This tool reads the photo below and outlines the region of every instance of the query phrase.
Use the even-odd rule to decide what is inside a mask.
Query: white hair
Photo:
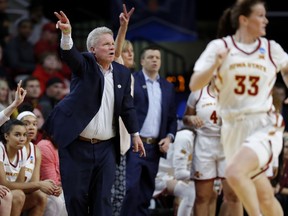
[[[104,27],[98,27],[92,30],[88,35],[86,43],[87,49],[87,51],[91,52],[91,47],[92,47],[96,44],[99,39],[101,35],[105,34],[109,34],[113,36],[113,31],[107,27],[103,26]]]

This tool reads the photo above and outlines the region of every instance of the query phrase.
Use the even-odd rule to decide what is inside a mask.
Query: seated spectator
[[[6,120],[7,122],[1,126],[1,133],[0,140],[1,138],[0,147],[0,164],[2,168],[0,170],[0,184],[8,188],[12,191],[14,191],[12,202],[11,215],[20,215],[24,206],[24,202],[31,202],[31,199],[26,199],[24,191],[20,190],[24,187],[20,182],[24,182],[24,178],[22,178],[24,173],[23,164],[22,149],[26,140],[26,129],[23,123],[16,120]],[[20,134],[18,139],[12,139],[12,133]],[[40,207],[35,206],[39,203],[35,203],[31,208],[32,210],[36,207],[35,211]],[[22,174],[19,173],[22,168]],[[5,116],[1,116],[1,122],[3,117]],[[16,179],[18,180],[16,183]],[[13,160],[9,159],[12,158]],[[33,196],[30,197],[33,198]],[[46,205],[46,203],[43,204]]]
[[[59,51],[58,36],[58,31],[56,28],[55,23],[51,22],[47,23],[43,26],[42,31],[40,38],[37,42],[34,47],[34,52],[37,63],[39,63],[43,62],[43,56],[45,56],[45,53],[55,53],[57,57],[57,58],[61,63],[61,68],[60,72],[66,79],[70,80],[71,78],[71,71],[67,64],[61,60],[58,56]]]
[[[23,80],[23,87],[27,92],[27,94],[25,98],[25,102],[30,103],[31,103],[33,107],[36,107],[38,104],[39,99],[41,91],[40,86],[40,82],[37,77],[32,76],[28,76],[27,78]]]
[[[22,85],[24,89],[25,89],[27,93],[25,98],[23,104],[16,109],[12,116],[14,118],[16,118],[19,113],[28,109],[29,110],[32,112],[34,107],[37,107],[39,102],[40,92],[40,84],[38,79],[32,76],[28,76],[27,78],[23,80]],[[30,108],[27,108],[28,107]]]
[[[46,52],[59,53],[58,32],[56,28],[55,23],[50,22],[48,23],[47,23],[43,26],[41,34],[39,39],[34,46],[34,51],[37,63],[41,59],[41,55]]]
[[[54,53],[57,57],[58,61],[62,62],[61,63],[61,68],[60,72],[66,79],[70,80],[71,78],[71,71],[67,64],[60,59],[58,55],[59,51],[58,34],[58,32],[56,28],[55,23],[50,22],[48,23],[47,23],[43,26],[42,31],[40,38],[34,46],[34,50],[36,62],[41,64],[43,61],[43,56],[44,56],[48,55],[45,53]]]
[[[11,36],[9,31],[11,23],[7,12],[6,11],[8,7],[8,0],[0,0],[0,46],[5,46],[8,41],[9,41]]]
[[[0,75],[1,79],[3,76],[5,78],[7,75],[7,71],[5,67],[4,65],[3,67],[3,61],[2,63],[3,57],[3,47],[0,43]]]
[[[18,26],[18,34],[11,39],[7,44],[4,50],[4,59],[3,59],[5,64],[9,69],[14,80],[17,82],[24,77],[30,75],[34,71],[35,67],[34,46],[27,40],[31,34],[32,28],[32,22],[28,19],[24,19],[19,22]]]
[[[44,189],[40,189],[39,193],[44,192],[45,198],[50,196],[54,197],[54,196],[58,197],[62,191],[60,187],[58,187],[52,179],[48,179],[42,180],[40,178],[40,170],[42,159],[42,155],[39,147],[31,142],[36,138],[37,132],[37,118],[33,112],[27,111],[22,111],[17,117],[17,119],[23,122],[26,127],[27,133],[27,139],[22,150],[24,159],[27,160],[24,162],[25,168],[25,182],[32,182],[40,184],[43,182],[49,183],[50,190]],[[52,207],[48,205],[52,205],[55,207],[53,202],[47,202],[47,208]],[[46,209],[44,207],[44,212]],[[51,191],[49,191],[52,190],[52,194]]]
[[[0,181],[2,185],[0,185],[0,215],[3,216],[16,215],[20,215],[25,201],[25,195],[23,191],[13,187],[13,182],[11,185],[8,181],[11,179],[11,175],[7,176],[5,174],[11,172],[11,169],[9,169],[9,165],[13,164],[14,177],[17,177],[17,170],[20,166],[15,165],[15,161],[10,162],[10,159],[7,157],[3,157],[11,150],[9,149],[4,150],[2,147],[0,151],[3,151],[2,157],[0,157],[0,163],[6,165],[2,167],[4,167],[5,175],[1,175]],[[2,126],[5,122],[9,120],[10,116],[14,111],[23,101],[27,92],[21,87],[21,80],[17,86],[15,94],[14,101],[6,108],[0,112],[0,126]],[[25,139],[24,137],[19,138],[21,136],[18,136],[18,141],[16,147],[17,150],[13,153],[16,154],[24,147],[18,144],[24,143]],[[9,126],[7,127],[2,127],[1,132],[9,131]],[[36,197],[31,196],[27,199],[27,203],[32,199]],[[9,141],[5,142],[4,140],[3,144],[1,141],[0,145],[6,145]],[[25,129],[24,124],[21,125],[20,126],[21,121],[18,125],[20,128],[23,125],[23,130]],[[11,192],[8,188],[9,186],[12,187]],[[0,172],[4,173],[2,168]],[[5,182],[7,187],[3,186]],[[15,148],[15,146],[13,145],[10,147]],[[22,178],[17,179],[19,182]],[[11,158],[12,155],[10,153],[9,156]],[[19,164],[21,160],[17,160]],[[18,155],[17,158],[19,157],[21,155]],[[32,207],[33,204],[29,206]],[[0,135],[3,137],[3,134]],[[7,135],[7,137],[11,135]]]
[[[28,39],[30,43],[34,44],[33,45],[39,40],[41,33],[43,25],[44,25],[49,22],[52,22],[46,17],[45,17],[43,9],[43,4],[41,1],[37,0],[31,0],[29,5],[27,14],[24,15],[19,18],[15,21],[15,24],[13,28],[12,26],[11,33],[13,35],[17,34],[16,33],[15,29],[16,29],[15,25],[17,26],[19,22],[20,22],[24,19],[28,19],[31,21],[32,25],[32,29]]]
[[[44,134],[44,139],[43,139],[36,145],[38,146],[40,150],[42,155],[42,159],[40,171],[40,179],[43,180],[52,179],[59,188],[61,188],[61,192],[59,196],[49,196],[48,198],[48,202],[47,207],[45,211],[44,216],[66,216],[68,215],[65,204],[63,192],[61,185],[61,180],[59,162],[58,150],[58,146],[49,139],[49,137]],[[51,203],[49,206],[49,202]]]
[[[9,120],[11,115],[15,112],[18,106],[23,103],[25,97],[27,93],[28,92],[21,87],[22,83],[22,81],[21,81],[17,84],[17,88],[14,95],[14,99],[12,103],[11,103],[4,109],[0,112],[0,126],[2,126],[5,122]]]
[[[0,79],[6,79],[8,82],[10,89],[12,89],[16,88],[16,83],[12,77],[8,68],[4,65],[3,60],[3,48],[0,44]]]
[[[8,82],[4,79],[0,79],[0,111],[6,108],[12,101],[12,92],[9,87]]]
[[[46,85],[46,87],[45,94],[39,98],[39,104],[41,107],[44,118],[46,120],[48,116],[57,103],[62,99],[65,93],[64,83],[63,82],[60,78],[56,77],[49,79]]]
[[[46,52],[48,53],[44,53],[42,57],[41,62],[37,64],[35,69],[32,75],[37,78],[40,82],[41,93],[39,94],[43,95],[45,91],[47,81],[52,78],[56,77],[60,78],[63,82],[64,84],[65,79],[66,79],[64,75],[66,73],[62,73],[63,65],[61,61],[58,57],[56,53]]]
[[[20,215],[24,211],[30,211],[35,213],[35,215],[43,215],[44,210],[46,206],[47,200],[47,196],[41,191],[44,191],[50,194],[54,192],[53,184],[48,181],[29,182],[25,182],[25,171],[26,157],[23,152],[24,146],[27,141],[27,131],[24,123],[16,119],[7,121],[2,127],[1,130],[0,155],[0,163],[2,167],[0,170],[0,184],[1,184],[7,187],[11,190],[18,190],[19,198],[15,197],[18,201],[17,205],[12,205],[12,210],[11,215]],[[17,138],[15,138],[15,134],[17,134]]]
[[[37,121],[37,128],[38,130],[36,138],[33,140],[31,141],[35,144],[39,144],[38,143],[41,139],[42,141],[43,135],[42,125],[43,125],[45,120],[44,119],[44,118],[41,107],[40,105],[35,107],[34,108],[32,112],[36,115]]]

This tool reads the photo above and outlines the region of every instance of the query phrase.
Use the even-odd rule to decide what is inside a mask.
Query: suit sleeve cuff
[[[134,133],[130,134],[133,136],[131,137],[139,136],[140,135],[139,132]]]
[[[167,137],[169,137],[171,141],[171,143],[173,143],[175,138],[175,136],[171,133],[167,134]]]

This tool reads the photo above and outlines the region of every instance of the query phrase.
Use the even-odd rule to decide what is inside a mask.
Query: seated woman
[[[25,157],[22,150],[24,146],[27,141],[27,131],[25,125],[21,121],[13,119],[8,121],[3,125],[1,129],[0,156],[0,184],[1,184],[7,187],[11,190],[16,190],[15,197],[13,192],[13,202],[12,206],[11,215],[20,215],[22,211],[27,210],[28,212],[28,216],[38,215],[42,215],[46,206],[47,198],[45,194],[41,190],[45,191],[49,194],[52,194],[54,190],[53,185],[49,182],[25,182]]]
[[[23,210],[28,210],[28,215],[41,215],[44,208],[45,208],[47,200],[46,195],[39,190],[42,190],[51,193],[52,186],[51,182],[41,182],[25,183],[25,157],[22,150],[25,142],[27,142],[27,131],[24,124],[22,122],[15,120],[9,120],[10,116],[23,101],[26,95],[26,90],[21,88],[22,80],[18,84],[15,94],[15,100],[6,108],[0,112],[0,125],[4,125],[1,127],[0,158],[0,184],[1,184],[9,188],[13,194],[12,207],[10,215],[20,215]],[[9,209],[9,204],[5,208]]]
[[[63,191],[61,185],[61,180],[59,162],[58,150],[58,146],[44,133],[43,135],[43,139],[39,141],[37,145],[39,148],[41,152],[42,156],[42,160],[40,170],[40,179],[43,180],[52,179],[59,188],[59,192],[57,195],[51,196],[48,197],[48,204],[44,215],[47,216],[67,216],[68,214],[66,209]]]
[[[21,121],[25,124],[27,131],[27,141],[23,150],[23,154],[26,158],[25,169],[26,167],[25,176],[25,182],[35,182],[39,181],[44,182],[50,182],[52,185],[53,191],[54,192],[50,193],[44,190],[42,191],[48,195],[48,199],[47,206],[44,210],[44,216],[51,216],[58,215],[60,216],[60,212],[63,208],[64,203],[64,199],[58,198],[62,192],[62,188],[58,186],[54,180],[48,179],[40,180],[40,170],[42,159],[42,155],[40,149],[38,145],[34,145],[32,142],[35,138],[37,134],[37,117],[33,112],[29,111],[22,111],[16,118]],[[51,209],[53,213],[53,211],[58,210],[57,214],[51,213]]]
[[[5,186],[4,185],[0,185],[0,215],[3,216],[9,216],[14,214],[11,212],[12,208],[12,203],[14,206],[18,206],[22,207],[23,206],[25,197],[23,193],[19,190],[11,190]],[[26,93],[26,92],[21,86],[22,81],[21,80],[18,84],[15,94],[14,101],[5,108],[0,112],[0,126],[1,126],[8,120],[9,120],[10,116],[23,101],[25,97]]]
[[[190,180],[190,170],[192,161],[192,157],[194,140],[194,134],[191,130],[187,129],[177,131],[174,143],[169,148],[166,159],[160,157],[159,165],[159,169],[155,181],[155,190],[153,196],[154,198],[163,193],[163,192],[181,198],[181,200],[177,212],[177,216],[190,216],[192,213],[192,209],[194,204],[195,196],[195,189],[194,182]]]

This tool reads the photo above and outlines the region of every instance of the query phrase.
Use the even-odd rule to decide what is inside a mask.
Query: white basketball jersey
[[[195,129],[197,133],[197,134],[201,134],[207,136],[220,136],[221,124],[222,122],[216,110],[216,99],[213,95],[209,90],[208,86],[205,86],[203,89],[193,92],[190,93],[187,103],[188,106],[194,109],[196,109],[196,115],[200,117],[204,123],[204,126]]]
[[[6,176],[6,180],[11,182],[15,182],[17,178],[21,168],[24,166],[22,150],[18,150],[17,154],[13,161],[10,162],[4,145],[1,141],[0,144],[0,162],[2,162],[4,167],[4,169]]]
[[[173,166],[175,170],[175,174],[178,170],[183,170],[185,169],[190,172],[192,164],[192,157],[193,153],[194,141],[195,136],[193,132],[192,131],[188,129],[183,129],[185,130],[181,130],[177,131],[174,143],[173,144],[174,151],[173,154]]]
[[[266,112],[270,110],[272,106],[272,96],[271,94],[273,86],[276,80],[276,76],[277,68],[271,58],[270,43],[266,38],[259,38],[255,43],[242,45],[234,41],[231,36],[228,36],[223,38],[223,42],[230,50],[226,58],[221,66],[216,73],[216,78],[215,83],[218,94],[218,106],[221,111],[220,115],[223,117],[228,117],[235,114],[246,113]]]
[[[30,151],[28,154],[28,149],[27,151],[26,147],[23,147],[23,155],[26,156],[25,169],[25,182],[29,182],[31,180],[35,166],[36,160],[35,152],[36,152],[35,146],[31,141],[29,144]]]

